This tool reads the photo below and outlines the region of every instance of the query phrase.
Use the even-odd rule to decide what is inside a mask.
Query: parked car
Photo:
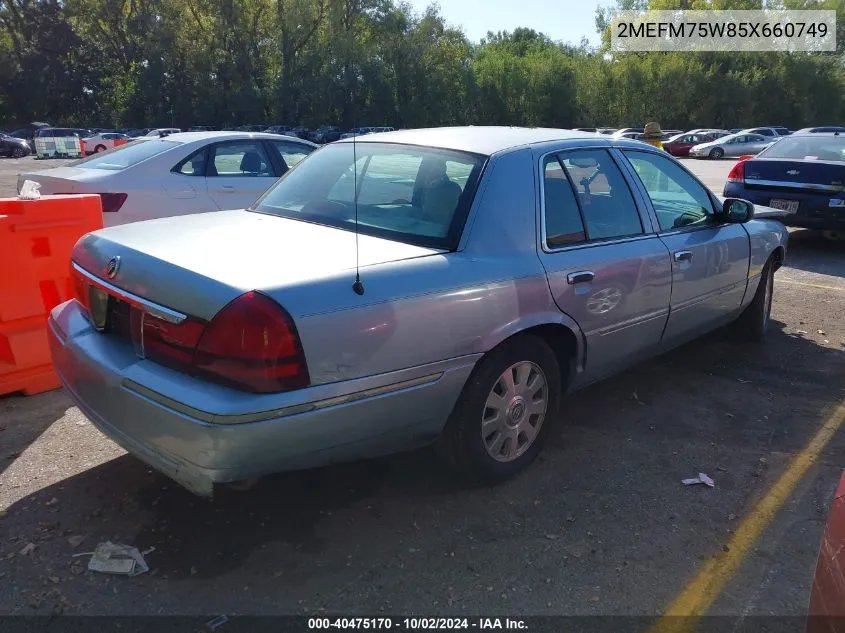
[[[311,129],[304,126],[297,126],[290,131],[290,135],[300,138],[304,140],[310,140],[313,132]]]
[[[828,231],[830,236],[845,235],[845,137],[837,134],[796,134],[779,141],[753,158],[739,163],[731,170],[723,192],[727,196],[737,196],[787,212],[782,219],[785,225]]]
[[[229,132],[197,132],[193,133],[176,133],[163,138],[144,137],[105,153],[81,160],[71,165],[18,175],[18,191],[26,178],[41,183],[41,194],[72,193],[99,193],[102,197],[104,225],[110,226],[154,218],[227,209],[249,207],[280,176],[316,148],[314,144],[298,139],[276,135]]]
[[[792,131],[784,127],[776,127],[768,126],[766,127],[762,127],[748,128],[741,131],[743,133],[756,134],[768,137],[771,139],[792,134]]]
[[[597,133],[597,128],[580,127],[578,128],[573,128],[573,131],[588,132],[593,133]]]
[[[845,622],[845,587],[842,572],[845,567],[845,473],[843,473],[830,504],[818,554],[810,594],[805,633],[842,633]]]
[[[835,133],[833,132],[845,133],[845,127],[839,126],[822,126],[820,127],[813,127],[803,128],[795,132],[795,134],[818,133]]]
[[[4,156],[14,158],[22,158],[31,154],[32,150],[26,140],[5,134],[0,134],[0,156]]]
[[[268,125],[266,124],[249,124],[236,127],[234,131],[249,132],[261,132],[267,129]]]
[[[682,133],[673,136],[663,142],[664,149],[674,156],[688,156],[692,147],[701,144],[715,140],[714,136],[708,133]]]
[[[636,133],[641,134],[644,132],[644,128],[623,128],[617,130],[612,134],[613,138],[618,138],[622,137],[627,134]]]
[[[449,464],[471,479],[498,482],[528,467],[546,442],[564,396],[607,375],[731,322],[750,339],[764,338],[769,322],[774,274],[785,256],[788,234],[782,223],[754,218],[754,205],[738,199],[720,200],[670,155],[644,144],[563,130],[472,127],[411,130],[330,143],[304,160],[249,209],[165,219],[96,231],[78,241],[71,259],[78,297],[53,309],[48,326],[54,366],[72,398],[96,426],[131,452],[198,494],[212,494],[214,484],[386,453],[435,442]]]
[[[346,139],[358,136],[360,136],[372,133],[373,128],[367,127],[360,127],[352,129],[348,132],[341,134],[340,139]]]
[[[291,126],[283,125],[274,125],[267,128],[264,132],[283,135],[290,135],[293,128]]]
[[[731,134],[735,134],[742,131],[745,128],[733,128],[729,130]]]
[[[47,127],[52,127],[48,124],[43,122],[33,122],[28,126],[10,131],[9,136],[20,138],[26,140],[32,152],[35,151],[34,139],[38,130]]]
[[[181,132],[181,129],[177,128],[153,128],[148,131],[144,136],[149,137],[163,138],[172,134]]]
[[[618,129],[612,128],[598,128],[597,133],[603,135],[613,135],[617,130]]]
[[[773,142],[772,139],[761,135],[742,132],[721,137],[692,147],[689,151],[689,156],[696,157],[705,157],[713,159],[719,159],[725,157],[736,157],[747,154],[756,154]]]
[[[151,128],[130,128],[124,132],[128,137],[133,138],[144,136],[153,129]]]
[[[116,133],[100,133],[83,139],[85,146],[85,151],[86,155],[103,152],[130,140],[130,137],[124,134]]]
[[[339,128],[332,126],[318,128],[314,133],[313,138],[314,143],[323,144],[333,142],[339,140],[341,136],[341,131]]]

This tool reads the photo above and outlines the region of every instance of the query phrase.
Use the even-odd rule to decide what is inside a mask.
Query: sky
[[[470,40],[477,41],[486,35],[488,31],[511,31],[520,26],[534,29],[547,35],[553,40],[576,44],[585,36],[595,46],[599,41],[594,22],[596,6],[612,4],[610,0],[437,0],[441,13],[450,25],[461,27]],[[419,14],[435,0],[407,0]]]

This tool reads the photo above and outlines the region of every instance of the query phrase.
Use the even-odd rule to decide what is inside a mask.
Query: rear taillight
[[[73,283],[74,298],[87,312],[90,308],[90,299],[88,290],[88,286],[85,282],[83,277],[73,265],[71,265],[70,275]]]
[[[102,209],[103,212],[108,213],[118,212],[127,199],[127,193],[100,193]]]
[[[132,333],[142,331],[142,352],[144,357],[158,363],[186,373],[193,373],[193,357],[198,343],[206,326],[206,322],[190,317],[178,324],[173,324],[143,313],[139,310],[132,309]],[[142,321],[139,325],[138,320]]]
[[[727,178],[728,182],[740,183],[744,182],[745,163],[744,159],[735,164],[730,171]]]
[[[304,387],[309,383],[309,378],[303,352],[294,323],[285,310],[266,295],[253,291],[240,296],[222,309],[204,329],[193,357],[193,371],[195,375],[239,389],[262,393],[277,392]]]

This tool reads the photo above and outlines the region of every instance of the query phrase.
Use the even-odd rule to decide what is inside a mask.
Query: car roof
[[[551,128],[537,128],[489,126],[424,128],[371,134],[354,139],[356,143],[373,143],[380,142],[416,145],[488,155],[528,145],[561,140],[583,139],[595,143],[598,137],[593,133]],[[352,143],[352,139],[343,139],[338,143]]]
[[[164,138],[169,141],[175,141],[185,143],[204,140],[240,140],[254,138],[276,139],[283,138],[294,140],[301,143],[311,145],[311,143],[300,138],[276,134],[261,132],[225,131],[196,131],[192,132],[179,132],[171,134]]]

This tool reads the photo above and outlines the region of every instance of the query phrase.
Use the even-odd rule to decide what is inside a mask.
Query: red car
[[[715,139],[715,135],[703,133],[692,134],[690,133],[683,133],[674,136],[663,142],[664,149],[674,156],[688,156],[690,150],[693,146],[711,141]]]
[[[806,629],[806,633],[845,633],[845,475],[843,475],[830,507],[812,586]]]

